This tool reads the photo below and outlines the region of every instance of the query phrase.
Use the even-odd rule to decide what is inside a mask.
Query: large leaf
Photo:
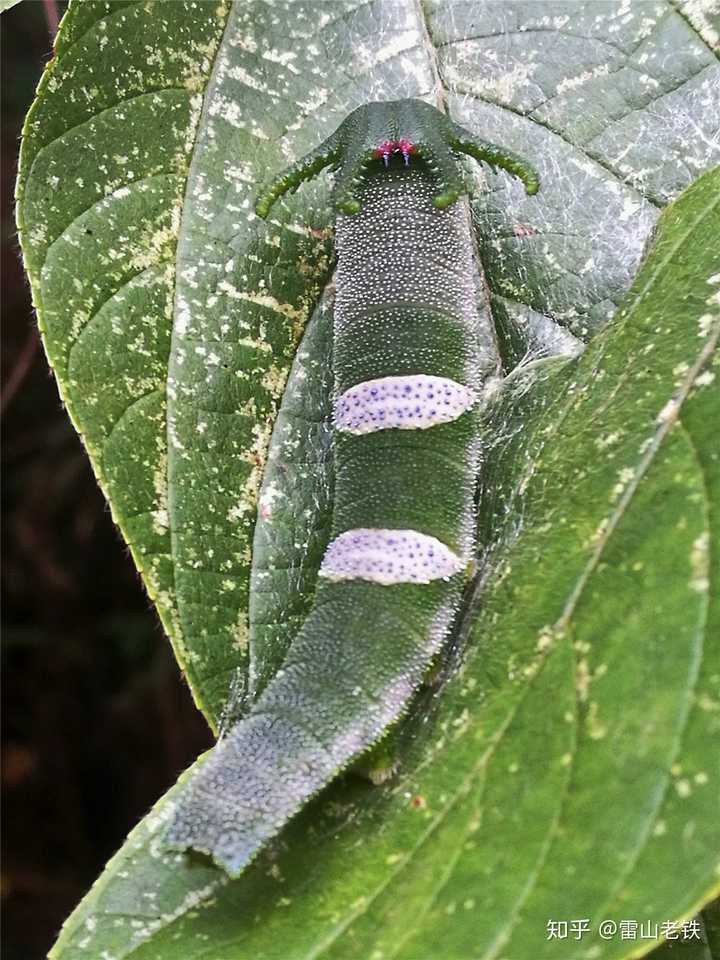
[[[492,138],[534,156],[546,185],[538,198],[527,202],[503,177],[478,203],[478,232],[498,319],[532,328],[551,316],[583,339],[607,319],[629,281],[656,215],[654,204],[675,193],[717,155],[714,89],[718,65],[702,40],[667,3],[549,5],[434,3],[425,11],[402,0],[307,4],[83,2],[70,7],[26,125],[19,190],[19,220],[24,252],[48,354],[68,408],[201,708],[215,726],[233,677],[247,668],[249,560],[256,498],[274,415],[299,333],[329,272],[327,181],[308,187],[266,229],[250,213],[258,182],[324,137],[350,109],[373,98],[431,95],[439,71],[451,114]]]
[[[720,227],[720,170],[705,176],[663,217],[658,245],[641,272],[619,316],[577,362],[531,364],[505,382],[490,426],[504,429],[493,456],[498,483],[488,489],[505,541],[490,564],[480,604],[466,619],[470,647],[465,663],[421,721],[416,717],[400,779],[385,791],[342,781],[311,805],[239,881],[228,883],[224,873],[162,851],[162,829],[172,811],[176,786],[134,833],[62,933],[54,958],[100,955],[172,958],[181,945],[183,957],[261,958],[359,957],[426,958],[624,957],[650,948],[653,940],[601,939],[599,921],[686,919],[718,888],[718,758],[707,751],[720,729],[718,706],[719,650],[710,640],[720,628],[718,540],[720,461],[711,441],[720,413],[714,379],[718,365],[720,274],[712,243]],[[583,943],[545,939],[546,922],[587,918],[591,921]]]
[[[274,415],[297,339],[329,272],[328,182],[304,187],[266,229],[249,213],[258,182],[328,134],[349,110],[366,100],[433,95],[440,80],[449,112],[484,135],[532,157],[543,177],[542,193],[529,201],[504,177],[493,177],[475,204],[480,251],[508,364],[562,340],[566,348],[602,328],[627,288],[662,203],[717,158],[718,63],[684,16],[666,3],[434,3],[374,2],[272,5],[90,3],[71,6],[25,131],[19,201],[23,247],[48,351],[68,406],[201,706],[214,723],[246,655],[249,564],[256,496]],[[411,742],[402,777],[389,792],[340,783],[302,816],[246,878],[227,887],[219,873],[161,853],[157,832],[169,803],[141,825],[68,925],[55,955],[172,956],[204,952],[222,956],[476,956],[577,955],[573,944],[544,943],[546,919],[614,908],[610,898],[624,896],[622,915],[681,916],[707,896],[710,886],[712,776],[701,748],[715,700],[706,689],[690,700],[705,594],[688,591],[678,571],[692,552],[700,585],[711,484],[697,486],[711,472],[707,389],[684,405],[684,427],[637,456],[685,363],[692,374],[698,340],[681,322],[695,307],[682,299],[694,278],[655,267],[677,295],[670,342],[658,343],[654,322],[634,314],[604,338],[571,374],[546,366],[517,373],[493,410],[484,483],[486,540],[498,546],[486,559],[482,608],[465,619],[474,659],[442,695],[437,714]],[[596,942],[597,956],[621,956],[640,945]],[[601,527],[612,491],[621,504],[605,536]],[[641,629],[653,616],[659,625],[656,639]],[[633,469],[647,474],[636,491]]]
[[[300,331],[328,268],[327,239],[317,239],[305,224],[277,227],[273,235],[243,232],[255,166],[264,164],[256,137],[262,133],[236,115],[239,80],[226,76],[237,88],[230,97],[217,89],[232,66],[220,46],[224,28],[228,47],[240,28],[227,26],[228,8],[222,5],[77,3],[67,16],[24,133],[18,219],[44,341],[71,416],[81,432],[100,481],[200,704],[213,723],[221,710],[233,673],[246,660],[248,587],[255,502],[274,413]],[[223,214],[208,230],[210,200]],[[215,63],[214,95],[204,96]]]

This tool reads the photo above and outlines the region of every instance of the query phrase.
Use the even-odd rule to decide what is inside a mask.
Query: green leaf
[[[84,1],[70,6],[25,128],[18,193],[18,215],[23,249],[46,347],[65,401],[200,707],[215,727],[233,677],[247,669],[250,552],[257,492],[275,411],[300,332],[327,278],[331,248],[326,232],[328,182],[307,186],[266,229],[249,213],[258,183],[321,140],[356,105],[384,96],[429,96],[439,69],[451,113],[463,123],[535,159],[545,180],[541,196],[527,202],[506,178],[492,177],[493,190],[477,200],[478,234],[498,320],[538,327],[550,316],[583,340],[606,321],[629,282],[657,213],[652,202],[670,197],[716,157],[713,90],[718,65],[700,37],[666,4],[608,5],[599,17],[582,7],[560,16],[540,4],[494,4],[432,3],[423,17],[400,0],[325,3],[321,13],[297,1],[281,16],[264,5]]]
[[[423,8],[395,0],[291,5],[99,2],[84,0],[67,13],[24,134],[18,207],[23,249],[45,342],[62,394],[201,707],[215,724],[234,676],[245,669],[250,548],[256,497],[271,426],[298,338],[330,271],[328,181],[307,186],[262,230],[248,212],[259,183],[325,137],[352,108],[369,100],[433,94],[440,79],[449,113],[468,127],[534,159],[544,181],[539,196],[527,200],[508,178],[491,175],[474,203],[479,247],[507,365],[558,343],[576,347],[603,327],[627,290],[662,205],[717,159],[717,65],[700,28],[668,4],[426,3]],[[712,810],[718,784],[706,752],[717,714],[717,668],[699,646],[718,624],[716,554],[718,473],[712,449],[714,408],[697,323],[708,309],[713,183],[705,179],[665,216],[660,248],[646,265],[623,315],[594,341],[578,365],[524,364],[500,393],[487,429],[482,592],[462,631],[470,653],[462,671],[438,696],[419,706],[399,779],[382,791],[347,779],[315,801],[240,882],[161,850],[158,836],[174,792],[140,825],[66,926],[53,956],[178,956],[261,957],[507,957],[578,956],[577,943],[545,941],[547,919],[689,916],[713,890],[718,839]],[[594,938],[582,940],[589,957],[625,957],[651,945]],[[682,404],[667,406],[676,384]]]
[[[719,329],[717,260],[712,243],[720,227],[720,169],[705,176],[663,215],[657,244],[615,320],[576,363],[535,363],[508,380],[494,411],[506,429],[493,457],[495,482],[486,485],[505,538],[490,561],[479,605],[466,619],[471,636],[466,661],[423,719],[417,716],[400,778],[388,789],[372,789],[348,779],[322,794],[238,882],[164,851],[158,844],[177,786],[137,830],[63,931],[53,957],[82,957],[81,940],[98,955],[171,958],[182,942],[184,957],[343,957],[578,957],[576,941],[545,940],[547,920],[591,919],[581,956],[620,959],[653,945],[598,937],[600,920],[677,920],[691,916],[718,887],[717,759],[707,752],[718,732],[718,649],[707,642],[720,628],[718,541],[720,461],[711,440],[720,411],[715,383]]]
[[[319,239],[304,225],[276,228],[273,235],[242,232],[253,181],[264,160],[256,145],[256,120],[240,120],[235,101],[219,91],[223,60],[221,43],[229,11],[226,5],[91,3],[72,6],[26,124],[21,161],[18,213],[25,258],[46,348],[70,414],[84,440],[99,479],[200,706],[215,725],[235,671],[246,661],[248,588],[255,501],[273,417],[300,331],[328,271],[327,237]],[[289,121],[289,106],[273,119],[273,136]],[[224,222],[207,215],[209,199],[222,208]],[[216,63],[215,96],[204,96]],[[243,90],[241,82],[226,75],[225,82]],[[269,72],[282,70],[268,57]]]

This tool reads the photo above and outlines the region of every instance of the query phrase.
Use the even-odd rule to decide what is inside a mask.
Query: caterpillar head
[[[497,168],[504,169],[523,180],[528,194],[535,194],[539,188],[539,178],[533,167],[517,154],[481,139],[452,121],[448,116],[424,101],[408,99],[396,101],[375,102],[359,107],[349,115],[329,138],[274,179],[256,200],[255,210],[259,217],[266,218],[275,200],[287,192],[292,192],[304,181],[313,177],[328,166],[337,171],[333,200],[337,210],[347,215],[356,214],[362,207],[357,192],[364,178],[376,169],[396,162],[406,166],[420,160],[434,179],[437,188],[432,202],[440,209],[449,206],[466,192],[458,155],[464,153]]]

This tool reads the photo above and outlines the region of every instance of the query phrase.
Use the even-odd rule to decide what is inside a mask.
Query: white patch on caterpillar
[[[474,405],[476,397],[472,389],[451,379],[423,374],[406,376],[392,376],[369,380],[358,384],[345,391],[335,402],[334,417],[336,429],[358,435],[391,428],[406,429],[426,429],[438,424],[453,421]]]
[[[361,579],[386,585],[401,583],[425,584],[437,579],[447,579],[465,568],[466,562],[443,543],[434,537],[409,529],[391,529],[359,528],[343,532],[328,545],[319,572],[320,576],[333,580]]]

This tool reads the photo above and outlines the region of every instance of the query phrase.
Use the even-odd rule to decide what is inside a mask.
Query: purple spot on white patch
[[[426,375],[415,375],[411,377],[400,376],[380,378],[364,382],[349,389],[336,401],[334,415],[336,429],[359,435],[383,429],[426,429],[437,424],[453,421],[474,405],[476,397],[472,389],[451,379]],[[435,398],[439,394],[444,397],[441,407]]]
[[[437,579],[447,579],[463,570],[466,562],[437,538],[411,530],[393,530],[369,528],[361,528],[340,534],[328,546],[319,571],[320,575],[331,580],[361,579],[386,585],[401,583],[428,583]]]

